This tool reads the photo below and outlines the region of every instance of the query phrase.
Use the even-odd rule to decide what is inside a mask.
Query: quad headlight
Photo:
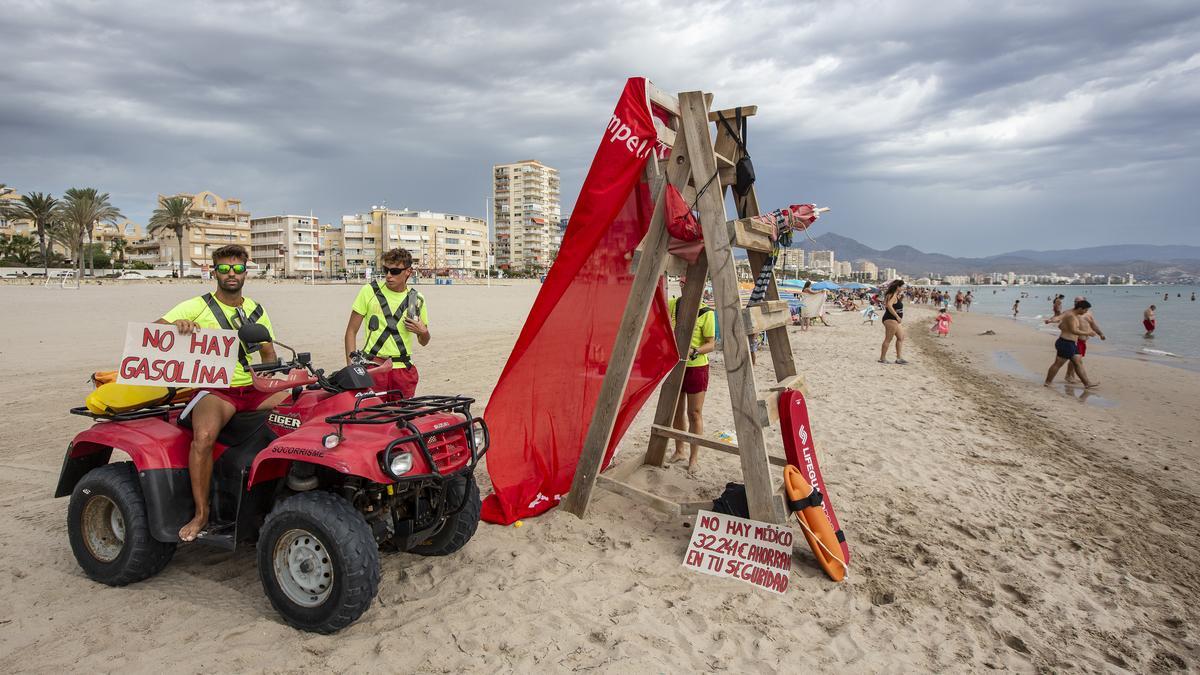
[[[475,425],[472,427],[473,433],[473,438],[475,446],[477,452],[482,453],[488,448],[486,448],[488,437],[482,425]]]
[[[389,470],[392,475],[398,478],[406,474],[412,469],[413,463],[413,457],[411,452],[402,452],[391,456],[390,461]]]

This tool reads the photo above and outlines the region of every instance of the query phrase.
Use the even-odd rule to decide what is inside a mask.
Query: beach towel
[[[647,231],[654,204],[641,172],[653,153],[665,158],[670,149],[658,142],[644,78],[631,78],[610,118],[575,207],[559,253],[542,286],[487,405],[484,417],[492,436],[486,464],[495,491],[484,500],[482,519],[505,525],[543,512],[557,505],[570,488],[633,281],[628,259]],[[603,461],[606,468],[622,435],[642,405],[679,359],[669,318],[665,293],[661,287],[654,298]]]

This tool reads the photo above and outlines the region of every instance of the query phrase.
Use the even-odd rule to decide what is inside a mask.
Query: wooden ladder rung
[[[721,116],[730,121],[732,127],[736,119],[738,108],[723,109],[725,110],[711,111],[709,114],[709,121],[719,123]],[[742,106],[740,109],[742,117],[750,117],[756,115],[757,111],[757,105],[752,105],[748,106]]]
[[[773,246],[771,238],[774,233],[771,227],[748,218],[727,221],[727,227],[732,244],[741,248],[766,253],[771,253]]]
[[[742,312],[744,325],[748,333],[752,335],[762,332],[789,325],[791,321],[790,309],[786,300],[768,300],[743,309]]]
[[[714,151],[714,155],[717,161],[718,168],[732,167],[736,166],[733,160],[715,152]]]
[[[798,374],[788,379],[778,383],[769,389],[767,393],[760,399],[760,403],[765,407],[768,418],[771,424],[777,424],[779,421],[778,402],[779,398],[784,391],[790,390],[805,391],[805,379],[803,375]]]
[[[680,505],[676,502],[603,475],[599,475],[596,479],[596,484],[616,493],[646,505],[666,514],[675,516],[680,515]]]
[[[685,432],[672,428],[659,425],[651,425],[652,434],[686,442],[693,442],[699,445],[734,455],[740,455],[740,450],[737,445]],[[786,460],[768,454],[768,460],[773,464],[781,467],[786,464]]]

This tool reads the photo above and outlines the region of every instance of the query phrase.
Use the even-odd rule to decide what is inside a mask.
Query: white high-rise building
[[[809,254],[809,268],[831,275],[836,273],[834,251],[811,251]]]
[[[879,277],[880,281],[889,282],[899,277],[896,268],[884,268],[881,273]]]
[[[548,269],[556,256],[561,239],[560,182],[558,170],[531,159],[509,164],[494,165],[493,170],[494,247],[497,268],[509,271],[540,273]]]

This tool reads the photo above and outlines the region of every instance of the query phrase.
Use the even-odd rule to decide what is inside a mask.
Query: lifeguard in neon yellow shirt
[[[271,409],[287,396],[287,392],[265,393],[254,389],[249,371],[251,359],[240,344],[237,365],[229,388],[204,390],[191,407],[190,418],[193,432],[188,461],[189,475],[195,508],[193,519],[182,527],[178,535],[183,542],[193,542],[207,524],[209,513],[209,493],[213,463],[212,448],[218,434],[235,413]],[[157,323],[174,325],[181,334],[186,335],[205,329],[235,330],[245,322],[264,324],[274,338],[273,328],[264,307],[243,295],[242,290],[248,274],[248,254],[245,248],[236,244],[221,247],[212,253],[217,291],[183,301],[158,319]],[[270,342],[261,344],[260,356],[263,362],[275,361],[276,355],[273,346]]]
[[[387,389],[394,393],[388,398],[411,398],[415,393],[420,374],[412,360],[414,343],[426,346],[430,340],[428,312],[424,296],[407,284],[413,274],[411,253],[404,249],[392,249],[384,254],[380,271],[385,275],[383,284],[377,279],[362,287],[354,301],[346,329],[344,342],[347,364],[357,347],[357,335],[365,319],[367,327],[362,349],[368,356],[386,358],[392,360],[392,368],[388,376]]]

